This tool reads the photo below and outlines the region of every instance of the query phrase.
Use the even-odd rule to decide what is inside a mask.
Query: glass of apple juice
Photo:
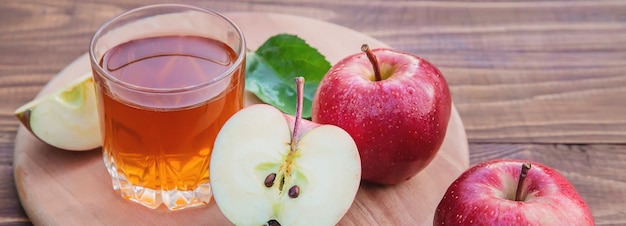
[[[124,198],[154,209],[162,204],[170,210],[175,210],[207,204],[211,198],[209,163],[213,144],[218,132],[227,119],[243,107],[245,59],[245,41],[242,32],[231,20],[212,10],[186,5],[172,4],[149,5],[128,11],[104,23],[95,33],[91,41],[89,53],[96,89],[103,142],[102,152],[105,165],[112,179],[112,187]]]

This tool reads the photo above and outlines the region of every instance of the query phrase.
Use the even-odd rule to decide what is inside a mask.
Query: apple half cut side
[[[220,131],[217,137],[211,158],[210,170],[211,174],[211,183],[215,200],[222,213],[235,225],[301,225],[305,224],[334,225],[343,217],[352,204],[358,190],[361,176],[360,159],[356,145],[348,133],[338,127],[330,125],[320,125],[303,119],[295,153],[291,149],[291,145],[294,117],[284,114],[274,107],[263,104],[256,104],[245,108],[230,118]]]
[[[101,139],[94,83],[91,73],[86,73],[51,93],[38,97],[15,110],[14,114],[29,131],[40,140],[50,145],[60,149],[75,151],[79,151],[92,150],[102,145]]]

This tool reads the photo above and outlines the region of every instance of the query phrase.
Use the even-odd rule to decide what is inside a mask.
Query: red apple
[[[361,158],[362,180],[382,184],[395,184],[409,179],[427,166],[437,153],[444,139],[451,110],[451,99],[447,83],[440,71],[431,63],[414,55],[389,49],[377,49],[371,50],[364,44],[361,53],[349,56],[334,65],[327,73],[319,85],[312,106],[312,120],[317,123],[337,125],[347,131],[357,144]]]
[[[451,184],[436,210],[433,225],[594,225],[592,214],[586,204],[571,184],[557,171],[539,163],[516,160],[506,160],[500,159],[484,162],[476,165],[466,171],[455,181]]]

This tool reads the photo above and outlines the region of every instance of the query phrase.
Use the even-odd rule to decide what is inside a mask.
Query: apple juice
[[[229,117],[239,110],[243,108],[244,68],[243,64],[232,73],[225,84],[210,88],[215,90],[210,92],[189,90],[184,92],[168,93],[167,89],[186,89],[206,82],[218,76],[229,69],[238,58],[234,50],[224,43],[205,37],[172,35],[140,39],[127,42],[114,47],[105,53],[100,62],[101,67],[116,80],[149,90],[131,92],[126,89],[117,87],[113,82],[96,79],[103,138],[103,153],[106,166],[113,179],[114,188],[120,191],[125,198],[137,201],[155,209],[162,203],[175,206],[181,202],[197,202],[187,197],[200,193],[209,193],[204,197],[200,197],[202,204],[210,201],[209,172],[210,156],[217,133]],[[183,207],[189,207],[189,203],[180,203]]]

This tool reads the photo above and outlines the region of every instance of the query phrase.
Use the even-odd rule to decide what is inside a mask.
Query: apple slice
[[[93,79],[91,72],[84,75],[73,80],[64,86],[53,92],[37,98],[26,104],[18,108],[14,113],[16,116],[29,131],[42,141],[52,146],[62,149],[76,151],[81,151],[94,149],[101,146],[101,140],[95,92]]]
[[[305,224],[334,225],[340,220],[350,207],[358,189],[361,175],[360,158],[356,145],[348,133],[338,127],[330,125],[322,125],[300,119],[301,115],[303,79],[299,78],[297,82],[298,98],[296,118],[286,115],[274,107],[263,104],[252,105],[240,111],[230,118],[222,128],[217,136],[210,162],[211,184],[215,200],[222,213],[235,225],[300,225]]]

